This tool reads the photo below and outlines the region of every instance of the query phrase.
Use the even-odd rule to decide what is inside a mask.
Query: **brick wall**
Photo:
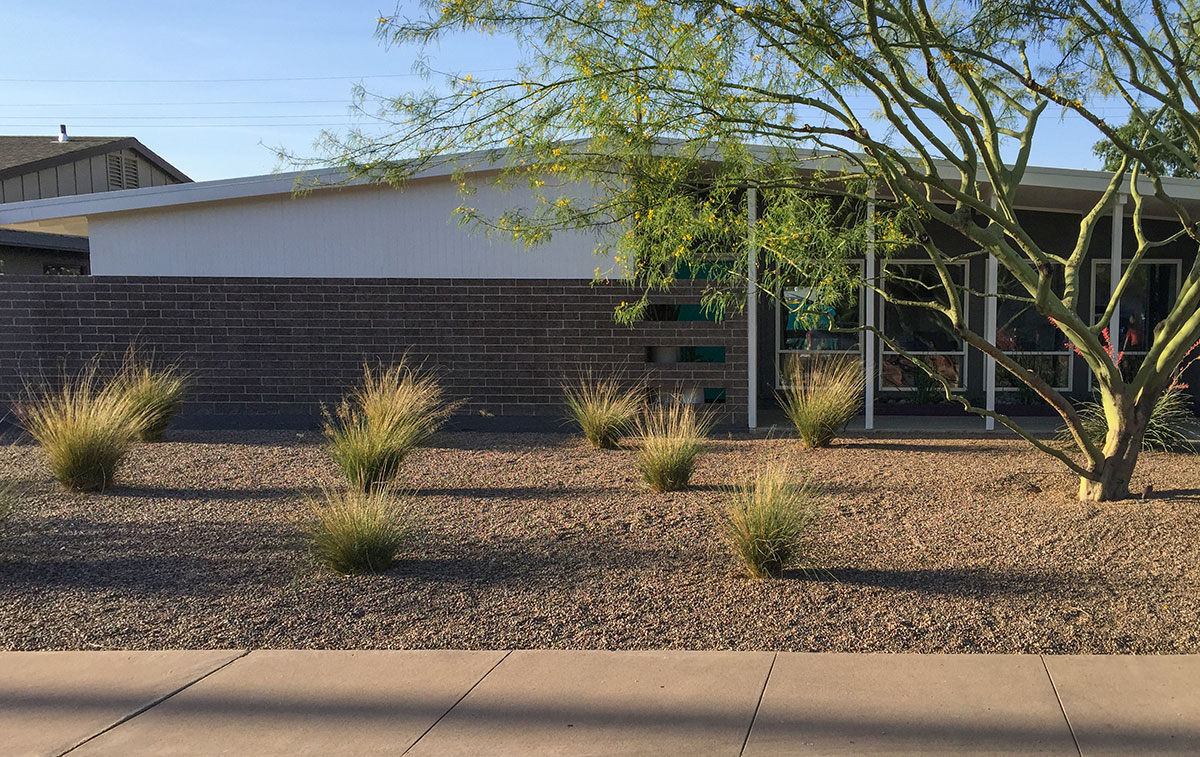
[[[736,316],[721,324],[706,322],[647,322],[633,329],[613,323],[613,307],[631,296],[625,287],[570,280],[296,279],[1,276],[0,281],[0,398],[10,404],[27,380],[59,377],[95,355],[116,360],[132,341],[164,360],[176,360],[196,374],[195,385],[185,413],[197,422],[273,425],[316,417],[321,403],[332,404],[359,375],[363,361],[389,360],[405,353],[439,372],[450,395],[466,400],[463,417],[562,417],[560,380],[587,366],[625,366],[631,376],[645,373],[651,386],[670,389],[685,385],[726,389],[723,422],[744,424],[746,397],[745,318]],[[647,364],[649,346],[725,346],[726,363]],[[655,301],[696,303],[700,285],[683,281],[677,289]]]

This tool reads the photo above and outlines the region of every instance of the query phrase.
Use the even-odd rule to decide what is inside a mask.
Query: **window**
[[[965,342],[955,333],[948,318],[938,312],[917,306],[899,306],[885,300],[881,312],[881,330],[891,341],[929,366],[946,379],[952,387],[961,388],[964,380],[967,354]],[[946,302],[946,293],[934,265],[928,261],[889,261],[880,266],[884,291],[889,295],[901,300]],[[930,380],[925,372],[884,343],[881,350],[880,369],[880,389],[893,391],[913,391],[922,387]],[[953,282],[960,287],[965,284],[967,272],[966,263],[950,264],[950,274]],[[963,291],[963,308],[967,307]]]
[[[1181,276],[1181,260],[1143,259],[1124,291],[1120,304],[1119,335],[1109,335],[1119,352],[1125,352],[1120,367],[1128,380],[1139,367],[1154,340],[1154,329],[1166,316],[1174,305],[1179,291]],[[1092,310],[1094,319],[1101,319],[1111,291],[1111,262],[1107,260],[1094,260],[1092,274]],[[1122,272],[1127,268],[1128,261],[1122,261]]]
[[[1072,384],[1072,366],[1071,351],[1062,332],[1036,310],[1033,303],[997,298],[997,313],[996,345],[1014,358],[1016,362],[1039,376],[1056,389],[1069,390]],[[1000,267],[997,291],[1003,295],[1029,297],[1028,293],[1008,270]],[[1005,369],[997,367],[996,386],[998,390],[1023,390],[1025,385]],[[1051,287],[1061,292],[1064,284],[1062,268],[1057,268],[1054,274]]]
[[[776,387],[784,389],[784,373],[789,361],[825,354],[861,355],[861,328],[864,317],[861,287],[835,303],[821,303],[811,288],[797,286],[784,288],[776,303],[777,332]],[[852,264],[851,275],[862,277],[863,261]]]

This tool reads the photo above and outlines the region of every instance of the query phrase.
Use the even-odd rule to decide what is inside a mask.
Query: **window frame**
[[[968,383],[970,345],[963,339],[961,351],[906,351],[913,356],[931,355],[961,356],[959,379],[959,386],[951,388],[953,392],[960,393],[966,392]],[[906,359],[903,354],[889,349],[885,341],[881,337],[878,341],[878,358],[876,376],[877,392],[914,393],[918,391],[918,387],[885,386],[883,380],[883,360],[886,355]],[[970,313],[971,296],[969,289],[971,269],[970,260],[946,263],[950,266],[962,266],[964,287],[961,293],[962,299],[961,307],[966,314]],[[923,259],[894,258],[879,261],[879,287],[886,291],[886,281],[883,276],[884,267],[890,264],[935,266],[933,260]],[[878,328],[881,334],[886,334],[886,314],[888,303],[886,297],[880,295],[880,306],[877,310]]]
[[[788,290],[781,287],[777,290],[775,301],[775,389],[784,391],[792,387],[784,382],[783,370],[784,356],[791,355],[856,355],[862,358],[864,353],[863,327],[865,323],[865,297],[875,293],[864,285],[860,285],[857,307],[859,327],[855,336],[857,348],[848,350],[808,349],[784,349],[783,344],[785,329],[783,298]],[[848,265],[857,267],[860,277],[865,279],[866,260],[862,257],[846,261]]]
[[[1066,384],[1050,387],[1056,391],[1071,391],[1074,385],[1075,375],[1075,367],[1074,352],[1064,334],[1064,349],[1055,351],[1013,350],[1003,350],[1004,354],[1011,357],[1032,356],[1065,357],[1067,361]],[[1017,392],[1021,390],[1022,386],[1001,386],[997,384],[994,389],[998,393],[1006,393]],[[999,276],[1002,276],[1007,269],[1000,267],[997,277],[997,289],[999,289]],[[1010,373],[997,364],[996,369],[997,373]],[[997,309],[1001,301],[997,300]]]

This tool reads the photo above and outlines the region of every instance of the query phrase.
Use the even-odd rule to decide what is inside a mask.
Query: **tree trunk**
[[[1137,409],[1123,402],[1123,398],[1114,398],[1104,403],[1108,422],[1108,430],[1103,451],[1104,459],[1094,473],[1094,477],[1081,477],[1078,498],[1083,501],[1098,502],[1113,501],[1130,498],[1129,486],[1141,449],[1146,420]]]

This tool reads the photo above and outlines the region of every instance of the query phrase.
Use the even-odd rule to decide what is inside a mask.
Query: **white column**
[[[757,380],[758,358],[757,331],[757,246],[755,236],[755,230],[757,218],[757,189],[752,187],[747,190],[747,211],[748,231],[747,248],[748,270],[746,312],[747,316],[747,404],[748,429],[757,429]]]
[[[990,253],[986,259],[985,294],[985,312],[984,337],[988,343],[994,346],[996,342],[998,313],[998,260]],[[989,411],[995,412],[996,386],[996,360],[989,355],[984,355],[985,408]],[[985,416],[985,430],[990,431],[995,429],[995,419]],[[989,202],[993,210],[997,207],[998,201],[993,187]]]
[[[876,337],[874,331],[864,330],[863,334],[865,385],[864,424],[865,430],[872,430],[874,426],[875,396],[876,390]],[[876,251],[874,222],[876,206],[874,189],[872,188],[867,207],[868,237],[864,273],[865,282],[871,282],[875,279],[876,259]],[[876,327],[876,298],[874,290],[864,283],[861,296],[865,298],[865,325]]]
[[[998,302],[996,297],[998,290],[998,261],[994,256],[989,254],[986,260],[986,287],[984,336],[989,344],[995,345],[997,333]],[[985,395],[986,410],[994,412],[996,403],[996,361],[991,355],[985,355],[984,365]],[[995,430],[995,419],[985,415],[985,430]]]
[[[1126,201],[1126,196],[1122,194],[1117,196],[1112,215],[1112,241],[1110,251],[1110,297],[1115,294],[1122,274],[1124,205]],[[1110,344],[1114,349],[1114,354],[1118,353],[1120,346],[1120,307],[1119,302],[1114,308],[1109,322]]]

